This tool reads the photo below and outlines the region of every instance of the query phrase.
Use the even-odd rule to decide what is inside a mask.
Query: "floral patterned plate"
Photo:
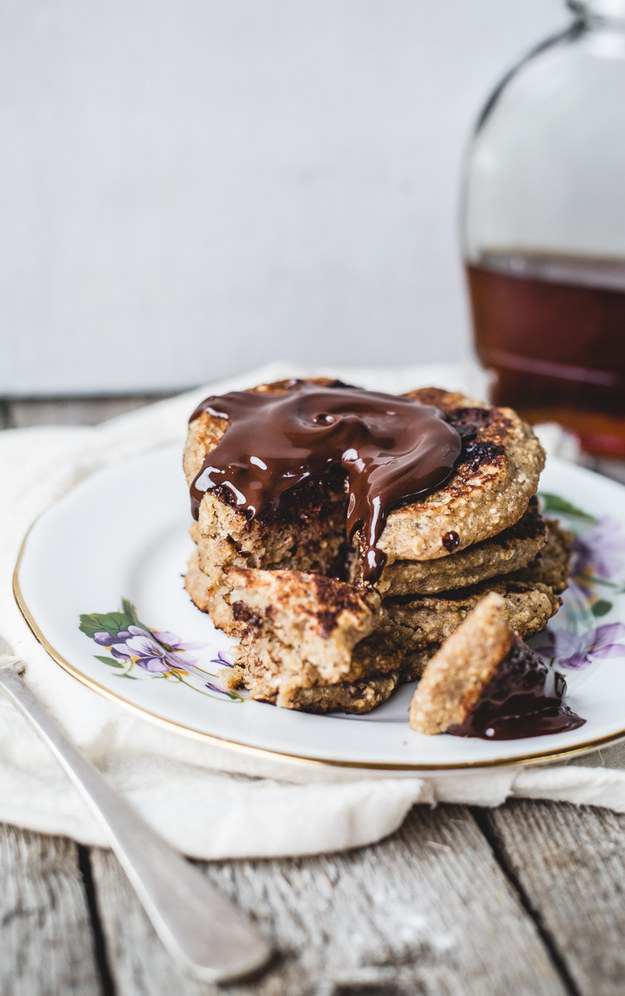
[[[276,708],[227,691],[219,672],[231,664],[233,643],[193,606],[184,590],[182,577],[190,550],[188,497],[181,472],[179,448],[168,447],[98,472],[75,487],[37,521],[27,537],[15,574],[15,593],[25,617],[49,654],[75,677],[110,698],[176,730],[213,740],[309,761],[397,769],[451,769],[555,758],[625,737],[625,488],[574,465],[551,459],[540,482],[546,512],[560,517],[576,536],[573,579],[560,612],[544,633],[534,638],[533,645],[567,677],[570,706],[588,721],[580,729],[556,735],[502,742],[444,736],[426,737],[409,730],[407,716],[412,687],[404,686],[388,702],[365,717],[307,715]]]

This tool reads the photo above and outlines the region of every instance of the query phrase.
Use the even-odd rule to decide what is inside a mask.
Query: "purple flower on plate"
[[[243,702],[243,698],[234,691],[223,688],[212,680],[218,676],[203,668],[188,652],[205,647],[204,643],[183,642],[180,637],[169,631],[152,629],[139,619],[135,606],[128,599],[123,598],[120,610],[103,613],[81,614],[79,628],[88,638],[107,651],[107,656],[96,655],[96,659],[112,668],[115,675],[121,678],[135,679],[134,669],[139,669],[152,678],[164,678],[178,685],[184,685],[212,698],[216,695],[224,701]],[[219,651],[210,663],[223,667],[232,667],[233,663],[226,653]]]
[[[555,658],[557,665],[572,670],[581,668],[591,663],[596,658],[606,658],[625,657],[625,624],[617,622],[596,627],[582,634],[575,634],[568,632],[545,633],[549,643],[536,649],[539,655]]]
[[[601,517],[596,526],[576,538],[573,544],[573,554],[572,575],[596,576],[603,579],[611,579],[622,567],[625,560],[625,532],[620,522],[609,516]]]
[[[232,661],[221,651],[218,651],[217,656],[211,660],[211,663],[217,665],[221,667],[233,667],[234,665]]]
[[[164,674],[171,670],[178,671],[186,671],[193,668],[195,661],[192,657],[182,657],[181,653],[196,645],[182,643],[176,635],[167,632],[153,631],[131,624],[127,629],[112,633],[101,632],[94,634],[94,639],[99,645],[107,647],[116,659],[135,662],[139,667],[151,673],[159,673]]]
[[[151,673],[165,673],[171,670],[187,670],[189,665],[195,663],[190,659],[185,660],[174,652],[168,650],[152,635],[146,634],[134,635],[126,641],[126,646],[130,651],[138,666]]]
[[[153,636],[169,651],[181,651],[185,652],[189,650],[199,649],[205,645],[201,643],[194,643],[182,642],[177,635],[166,631],[151,631]]]

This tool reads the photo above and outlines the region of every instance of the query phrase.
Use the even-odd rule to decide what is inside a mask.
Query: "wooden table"
[[[215,993],[256,996],[438,994],[620,994],[625,993],[625,816],[571,805],[515,801],[492,811],[460,806],[415,807],[399,833],[377,845],[337,855],[279,860],[243,860],[201,864],[206,875],[255,917],[279,950],[271,967],[252,982],[220,987],[199,984],[180,973],[162,948],[111,853],[7,826],[0,826],[0,996],[22,996],[118,993],[124,996]],[[141,399],[0,403],[0,427],[44,423],[90,423],[138,405]]]

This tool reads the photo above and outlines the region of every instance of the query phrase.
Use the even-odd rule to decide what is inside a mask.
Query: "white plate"
[[[563,518],[578,536],[578,574],[548,632],[558,641],[553,656],[568,680],[570,706],[588,721],[580,729],[560,734],[510,741],[491,741],[443,736],[427,737],[411,731],[406,718],[413,688],[405,685],[388,702],[364,717],[309,715],[229,696],[219,690],[219,655],[227,656],[232,645],[191,602],[184,590],[182,577],[190,550],[188,496],[180,468],[180,450],[168,447],[92,475],[41,516],[28,534],[14,575],[16,598],[30,626],[53,659],[81,681],[119,703],[184,732],[240,746],[324,763],[409,769],[454,769],[559,757],[625,737],[625,489],[614,482],[558,460],[550,460],[541,480],[541,493],[552,493],[582,511]],[[116,639],[113,651],[105,637],[93,638],[93,633],[122,629],[131,635]],[[136,620],[92,618],[122,611],[125,605]],[[167,661],[163,645],[194,644],[194,649],[178,649]],[[544,634],[531,641],[538,647],[547,646]]]

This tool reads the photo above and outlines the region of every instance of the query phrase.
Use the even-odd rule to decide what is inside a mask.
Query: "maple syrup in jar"
[[[493,372],[492,401],[512,406],[531,422],[557,421],[575,432],[587,452],[625,458],[625,262],[516,254],[485,255],[480,262],[467,267],[476,349],[482,364]]]
[[[492,401],[516,408],[529,422],[556,421],[575,432],[587,452],[625,459],[625,137],[623,101],[625,90],[625,0],[575,0],[568,5],[574,12],[574,22],[556,37],[541,45],[506,76],[490,97],[476,125],[467,160],[464,190],[464,251],[475,342],[479,358],[492,374]]]

